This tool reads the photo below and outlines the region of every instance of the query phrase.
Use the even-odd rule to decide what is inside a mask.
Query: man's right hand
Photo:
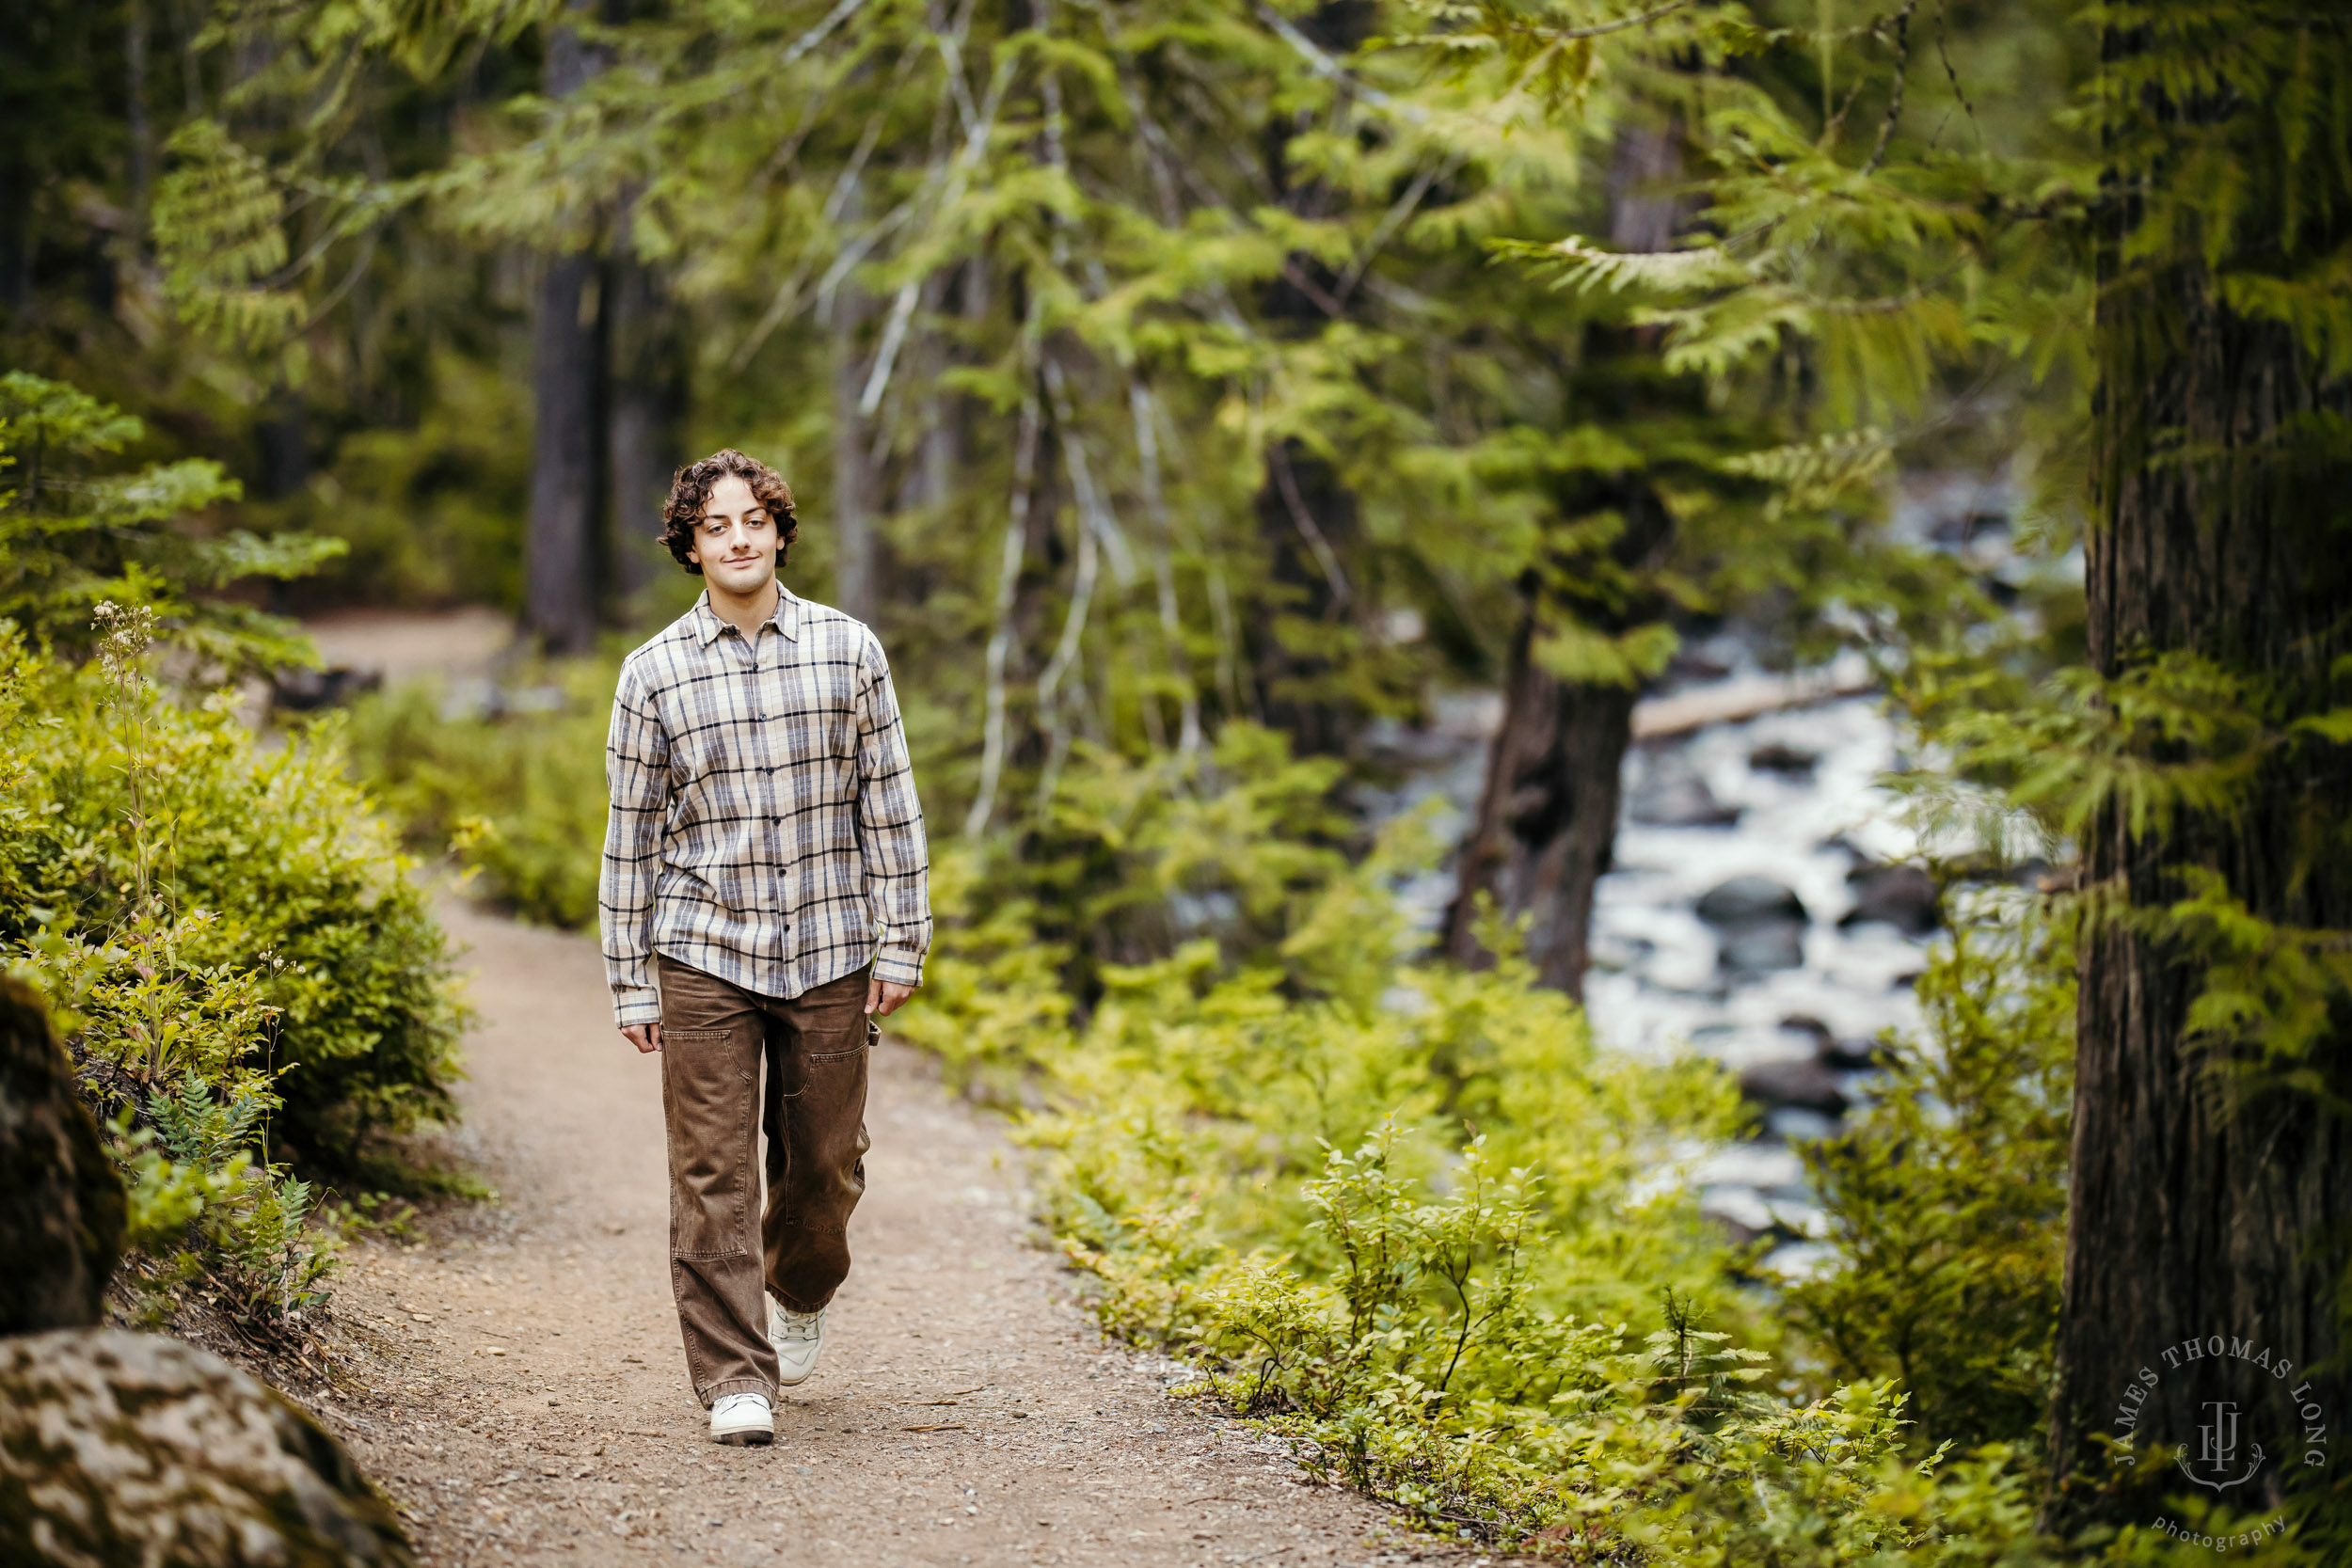
[[[621,1033],[642,1053],[651,1053],[660,1051],[660,1025],[657,1023],[622,1026]]]

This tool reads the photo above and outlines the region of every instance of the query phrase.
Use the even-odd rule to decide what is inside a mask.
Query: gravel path
[[[471,1042],[463,1149],[501,1190],[501,1201],[452,1216],[418,1245],[357,1245],[338,1284],[337,1307],[359,1350],[346,1370],[366,1386],[317,1404],[405,1509],[428,1564],[830,1560],[864,1564],[1356,1564],[1457,1554],[1391,1533],[1379,1508],[1343,1490],[1310,1485],[1265,1439],[1162,1390],[1173,1369],[1103,1343],[1074,1302],[1069,1275],[1035,1244],[1021,1208],[1018,1166],[999,1133],[944,1093],[915,1053],[885,1044],[874,1064],[868,1191],[852,1225],[856,1269],[834,1303],[824,1365],[781,1406],[773,1449],[716,1447],[689,1388],[667,1280],[663,1142],[656,1064],[630,1053],[612,1029],[599,958],[588,941],[504,923],[452,900],[443,915],[470,953],[481,1025]]]

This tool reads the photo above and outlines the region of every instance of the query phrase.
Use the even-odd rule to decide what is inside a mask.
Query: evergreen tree
[[[1704,232],[1663,258],[1573,239],[1518,252],[1580,285],[1642,290],[1667,360],[1756,381],[1793,366],[1823,458],[1931,436],[1958,377],[2012,388],[2021,429],[2042,449],[2042,542],[2066,543],[2070,497],[2081,504],[2089,565],[2089,662],[2027,691],[1995,664],[1951,685],[1926,641],[1909,641],[1931,735],[1949,745],[1961,775],[1997,785],[2081,857],[2079,1017],[2065,1295],[2057,1346],[2052,1521],[2146,1520],[2147,1497],[2184,1489],[2166,1447],[2198,1449],[2198,1407],[2233,1399],[2229,1359],[2189,1356],[2148,1386],[2164,1347],[2216,1334],[2295,1360],[2309,1401],[2337,1402],[2351,1233],[2345,1205],[2346,831],[2343,644],[2352,596],[2341,567],[2347,445],[2346,125],[2344,19],[2289,4],[2014,8],[2015,38],[2095,39],[2096,58],[2070,69],[2068,45],[2039,55],[2081,89],[2062,114],[1969,67],[1968,40],[1946,38],[1944,13],[1910,5],[1841,32],[1826,10],[1775,34],[1731,12],[1673,8],[1617,27],[1603,55],[1548,8],[1481,8],[1481,37],[1528,72],[1635,72],[1661,60],[1713,63],[1693,134],[1706,160]],[[2276,1465],[2234,1504],[2273,1506],[2331,1485],[2321,1463]],[[2121,1402],[2164,1463],[2112,1468],[2103,1453]],[[1931,22],[1943,89],[1925,137],[1914,49]],[[2267,1413],[2273,1453],[2304,1454],[2283,1405]],[[2070,484],[2068,456],[2091,451],[2088,489]],[[1974,129],[1974,146],[1944,139],[1955,118]]]
[[[2344,938],[2352,921],[2352,18],[2295,4],[2115,6],[2101,15],[2103,65],[2095,99],[2106,170],[2096,222],[2098,395],[2088,584],[2090,682],[2073,802],[2095,915],[2084,945],[2068,1249],[2053,1439],[2063,1483],[2052,1510],[2062,1523],[2145,1515],[2138,1494],[2179,1486],[2163,1448],[2210,1455],[2214,1404],[2235,1406],[2272,1463],[2230,1504],[2276,1510],[2297,1488],[2346,1485],[2305,1411],[2344,1406],[2344,1320],[2352,1299],[2352,971]],[[2179,1357],[2176,1347],[2218,1334],[2296,1367],[2277,1380],[2229,1355]],[[2142,1465],[2118,1497],[2103,1445],[2127,1407]]]

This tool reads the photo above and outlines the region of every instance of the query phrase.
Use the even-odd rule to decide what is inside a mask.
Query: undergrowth
[[[449,1115],[462,1011],[453,996],[445,942],[418,887],[358,789],[347,783],[330,733],[262,752],[225,701],[186,708],[150,676],[146,613],[105,604],[99,658],[76,670],[39,654],[0,626],[0,773],[8,804],[0,814],[0,959],[35,984],[48,999],[86,1091],[111,1132],[130,1193],[128,1243],[143,1258],[141,1315],[161,1322],[181,1293],[197,1291],[249,1336],[273,1336],[323,1304],[340,1234],[316,1179],[373,1179],[401,1164],[387,1141]]]
[[[937,1058],[950,1085],[1004,1110],[1038,1163],[1041,1211],[1110,1333],[1185,1358],[1200,1374],[1191,1389],[1288,1438],[1308,1465],[1381,1498],[1432,1534],[1593,1564],[1941,1565],[2161,1561],[2172,1539],[2149,1528],[2059,1546],[2037,1534],[2040,1418],[2056,1282],[2072,1021],[2063,913],[2032,897],[1965,904],[1919,982],[1926,1029],[1886,1043],[1882,1090],[1836,1140],[1804,1151],[1831,1225],[1832,1266],[1806,1286],[1766,1295],[1698,1212],[1680,1171],[1743,1127],[1737,1093],[1709,1062],[1641,1060],[1597,1047],[1576,1005],[1537,984],[1509,928],[1488,923],[1492,967],[1475,973],[1428,958],[1395,894],[1437,851],[1413,817],[1369,843],[1342,803],[1339,764],[1292,757],[1279,735],[1229,722],[1206,756],[1139,761],[1078,747],[1034,820],[986,844],[937,843],[931,882],[939,927],[921,994],[892,1029]],[[539,809],[597,786],[604,671],[562,673],[564,709],[432,726],[437,696],[392,693],[357,721],[421,842],[451,837],[511,904],[558,924],[585,921],[599,841],[592,811]],[[2233,1522],[2207,1510],[2194,1527],[2217,1535]]]
[[[952,1081],[1008,1108],[1041,1164],[1044,1214],[1112,1333],[1184,1356],[1202,1371],[1196,1388],[1291,1440],[1311,1466],[1384,1499],[1436,1534],[1594,1563],[1911,1563],[2038,1560],[2029,1472],[1999,1443],[1970,1452],[1921,1441],[1909,1386],[1877,1364],[1821,1380],[1792,1360],[1782,1309],[1756,1298],[1673,1170],[1741,1126],[1737,1095],[1711,1063],[1641,1060],[1597,1048],[1573,1003],[1539,986],[1506,928],[1489,923],[1493,967],[1475,973],[1426,959],[1392,893],[1431,853],[1410,818],[1355,857],[1281,835],[1301,797],[1327,793],[1328,773],[1244,734],[1197,773],[1169,768],[1139,788],[1124,766],[1073,775],[1030,845],[1056,845],[1061,865],[1011,869],[961,847],[943,855],[934,890],[942,924],[922,1004],[900,1016],[898,1034],[939,1053]],[[1040,934],[1038,884],[1149,888],[1180,909],[1223,911],[1157,960],[1097,963]],[[1959,948],[1924,985],[1964,990],[1988,973],[1979,948]],[[1864,1117],[1855,1147],[1882,1149],[1887,1132]],[[1883,1227],[1921,1222],[1885,1211],[1928,1195],[1882,1199]]]
[[[123,1171],[135,1315],[160,1324],[193,1293],[252,1341],[291,1340],[325,1299],[340,1239],[353,1229],[407,1223],[373,1187],[461,1185],[403,1160],[393,1140],[450,1114],[463,1013],[441,929],[368,795],[349,780],[333,725],[264,746],[242,721],[234,677],[317,661],[299,627],[216,591],[241,580],[299,578],[342,550],[341,543],[293,531],[263,539],[204,515],[239,490],[215,462],[123,465],[119,456],[143,440],[141,421],[73,388],[16,371],[0,377],[0,962],[41,991]],[[328,1202],[319,1180],[342,1181],[367,1196]]]

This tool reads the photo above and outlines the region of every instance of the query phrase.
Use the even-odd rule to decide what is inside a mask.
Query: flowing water
[[[1695,1050],[1740,1075],[1761,1116],[1756,1137],[1698,1154],[1677,1172],[1700,1190],[1702,1207],[1739,1238],[1767,1241],[1766,1273],[1800,1277],[1822,1260],[1821,1222],[1792,1143],[1834,1132],[1838,1101],[1855,1102],[1867,1089],[1868,1047],[1883,1031],[1911,1029],[1919,1016],[1912,988],[1931,942],[1916,888],[1901,880],[1919,846],[1882,778],[1902,766],[1901,736],[1876,696],[1861,693],[1708,724],[1637,742],[1628,754],[1613,867],[1597,890],[1587,1006],[1596,1036],[1607,1046],[1661,1060]],[[1435,800],[1433,830],[1455,843],[1474,812],[1501,701],[1489,692],[1442,700],[1430,728],[1379,736],[1404,783],[1365,801],[1375,823]],[[1424,927],[1435,930],[1454,890],[1450,869],[1418,879],[1404,894]],[[1702,899],[1735,879],[1757,909],[1729,923],[1701,918]],[[1766,678],[1750,669],[1676,691],[1675,700],[1700,704]],[[1909,923],[1848,919],[1872,896]]]

